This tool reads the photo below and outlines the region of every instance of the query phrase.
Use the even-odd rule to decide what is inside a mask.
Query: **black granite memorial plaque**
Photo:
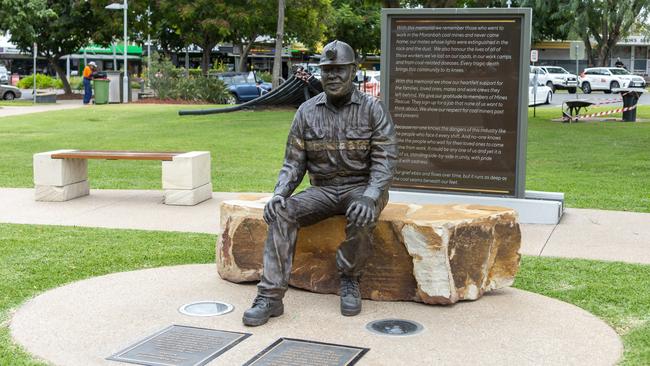
[[[525,158],[527,74],[528,61],[523,58],[527,53],[526,43],[527,31],[526,13],[507,10],[464,9],[456,12],[442,10],[434,12],[422,10],[398,10],[385,17],[384,44],[382,53],[386,60],[387,81],[384,86],[387,104],[396,126],[400,149],[397,170],[392,187],[419,190],[445,191],[455,193],[522,197],[524,184]]]
[[[251,335],[250,333],[243,333],[175,325],[173,325],[107,358],[109,360],[125,362],[150,366],[197,366],[204,365],[236,345]]]
[[[341,366],[354,365],[369,349],[365,348],[304,340],[288,338],[281,338],[243,365],[246,366]]]

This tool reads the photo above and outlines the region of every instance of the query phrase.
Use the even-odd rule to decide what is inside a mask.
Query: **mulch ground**
[[[62,95],[57,95],[57,100],[79,100],[83,99],[83,95],[81,94],[60,94]]]

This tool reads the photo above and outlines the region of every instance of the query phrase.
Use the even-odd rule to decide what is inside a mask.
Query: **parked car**
[[[530,75],[537,74],[538,78],[538,82],[541,82],[546,85],[550,87],[549,88],[553,89],[552,87],[553,83],[551,78],[546,71],[536,66],[530,66]]]
[[[271,90],[272,85],[257,78],[254,72],[226,72],[214,74],[214,75],[226,84],[231,95],[227,103],[232,104],[238,104],[252,100]]]
[[[321,78],[321,67],[314,63],[306,64],[308,63],[299,63],[292,66],[296,68],[301,67],[306,71],[313,75],[316,78],[320,80]]]
[[[9,100],[13,100],[17,98],[20,98],[22,95],[21,91],[17,87],[8,85],[0,85],[0,99]]]
[[[552,89],[547,86],[544,81],[540,81],[538,78],[538,84],[536,89],[534,86],[534,73],[529,74],[529,81],[528,106],[538,105],[543,104],[548,104],[551,102],[553,95]]]
[[[624,68],[610,67],[599,67],[595,68],[586,68],[580,75],[579,80],[579,84],[584,93],[588,94],[596,90],[601,90],[607,93],[611,93],[612,89],[634,87],[644,88],[646,84],[645,80],[640,76],[632,74]]]
[[[363,92],[377,97],[379,96],[380,88],[380,71],[370,70],[372,71],[358,71],[353,81],[358,89]]]
[[[5,66],[1,65],[0,66],[0,85],[9,83],[9,73]]]
[[[546,85],[555,91],[556,89],[565,90],[572,94],[576,92],[578,84],[578,77],[575,75],[570,73],[562,67],[554,66],[538,66],[537,69],[546,74],[545,81],[545,85]]]

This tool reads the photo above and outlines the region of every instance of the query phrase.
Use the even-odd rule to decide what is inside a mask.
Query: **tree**
[[[418,7],[429,8],[452,8],[468,6],[469,7],[477,7],[500,6],[502,1],[504,5],[506,0],[500,1],[501,0],[383,0],[383,7],[388,8],[397,8],[401,7],[414,8]]]
[[[570,26],[585,44],[585,51],[589,58],[589,63],[593,65],[608,66],[612,49],[623,36],[627,35],[633,24],[646,17],[650,6],[650,0],[630,0],[626,1],[606,0],[570,0],[563,10],[575,16],[575,20]],[[596,48],[592,50],[591,39],[596,42]]]
[[[174,32],[185,45],[194,44],[202,48],[202,55],[201,67],[203,75],[207,75],[209,68],[210,59],[213,48],[227,37],[229,33],[230,24],[227,17],[228,8],[225,0],[158,0],[159,8],[169,22],[169,28],[174,30]]]
[[[339,39],[349,44],[357,53],[362,58],[368,53],[373,52],[380,49],[381,27],[381,4],[362,0],[333,0],[334,10],[334,23],[329,33],[330,39]]]
[[[277,17],[268,16],[271,14],[276,14],[278,10],[276,1],[262,0],[229,0],[229,21],[231,25],[231,31],[229,39],[241,50],[238,63],[239,71],[247,71],[247,59],[256,39],[261,36],[268,36],[274,39],[277,29]],[[285,0],[284,41],[299,41],[311,47],[321,40],[325,31],[326,25],[329,21],[332,11],[329,0]]]
[[[569,34],[569,29],[564,25],[573,23],[575,15],[572,13],[563,10],[563,5],[567,0],[547,0],[543,1],[531,0],[522,0],[519,6],[532,8],[533,17],[532,18],[532,41],[535,42],[546,40],[566,40]]]
[[[47,0],[4,0],[0,9],[0,30],[11,34],[10,41],[15,44],[22,52],[33,53],[33,42],[37,42],[39,55],[45,57],[50,67],[54,69],[62,81],[66,93],[73,93],[65,72],[59,64],[59,60],[63,56],[77,52],[80,48],[88,44],[94,31],[102,27],[103,18],[93,15],[91,2],[76,0],[63,1]]]
[[[284,36],[285,7],[285,0],[278,0],[278,11],[277,26],[276,39],[274,60],[273,71],[273,75],[272,86],[275,90],[279,85],[279,80],[281,75],[282,63],[281,57],[282,49],[282,43]]]
[[[242,72],[247,70],[247,59],[256,39],[261,35],[272,35],[276,29],[277,25],[277,18],[268,15],[278,13],[277,4],[275,1],[263,0],[229,0],[228,6],[229,10],[229,19],[231,26],[231,31],[229,37],[235,47],[239,48],[240,52],[238,66],[238,71]]]

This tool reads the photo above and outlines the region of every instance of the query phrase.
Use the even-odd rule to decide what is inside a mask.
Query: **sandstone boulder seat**
[[[374,235],[374,252],[367,264],[361,282],[362,298],[377,300],[404,300],[435,304],[451,304],[463,300],[476,300],[488,291],[510,286],[519,268],[521,235],[516,212],[507,208],[464,204],[446,205],[424,205],[389,203],[380,216]],[[242,196],[240,200],[224,201],[221,206],[221,224],[222,232],[217,241],[216,256],[218,273],[223,279],[233,282],[258,281],[261,274],[264,242],[268,228],[262,217],[265,199]],[[299,231],[290,285],[315,292],[336,294],[339,288],[339,280],[335,264],[336,250],[345,235],[345,216],[335,216],[312,226],[304,227]]]
[[[164,203],[170,205],[195,205],[212,197],[211,168],[211,162],[210,151],[176,152],[109,151],[99,150],[57,150],[34,154],[33,161],[35,192],[35,200],[40,201],[62,202],[89,194],[89,185],[87,175],[87,159],[124,160],[153,160],[162,161],[162,185],[164,192]]]

